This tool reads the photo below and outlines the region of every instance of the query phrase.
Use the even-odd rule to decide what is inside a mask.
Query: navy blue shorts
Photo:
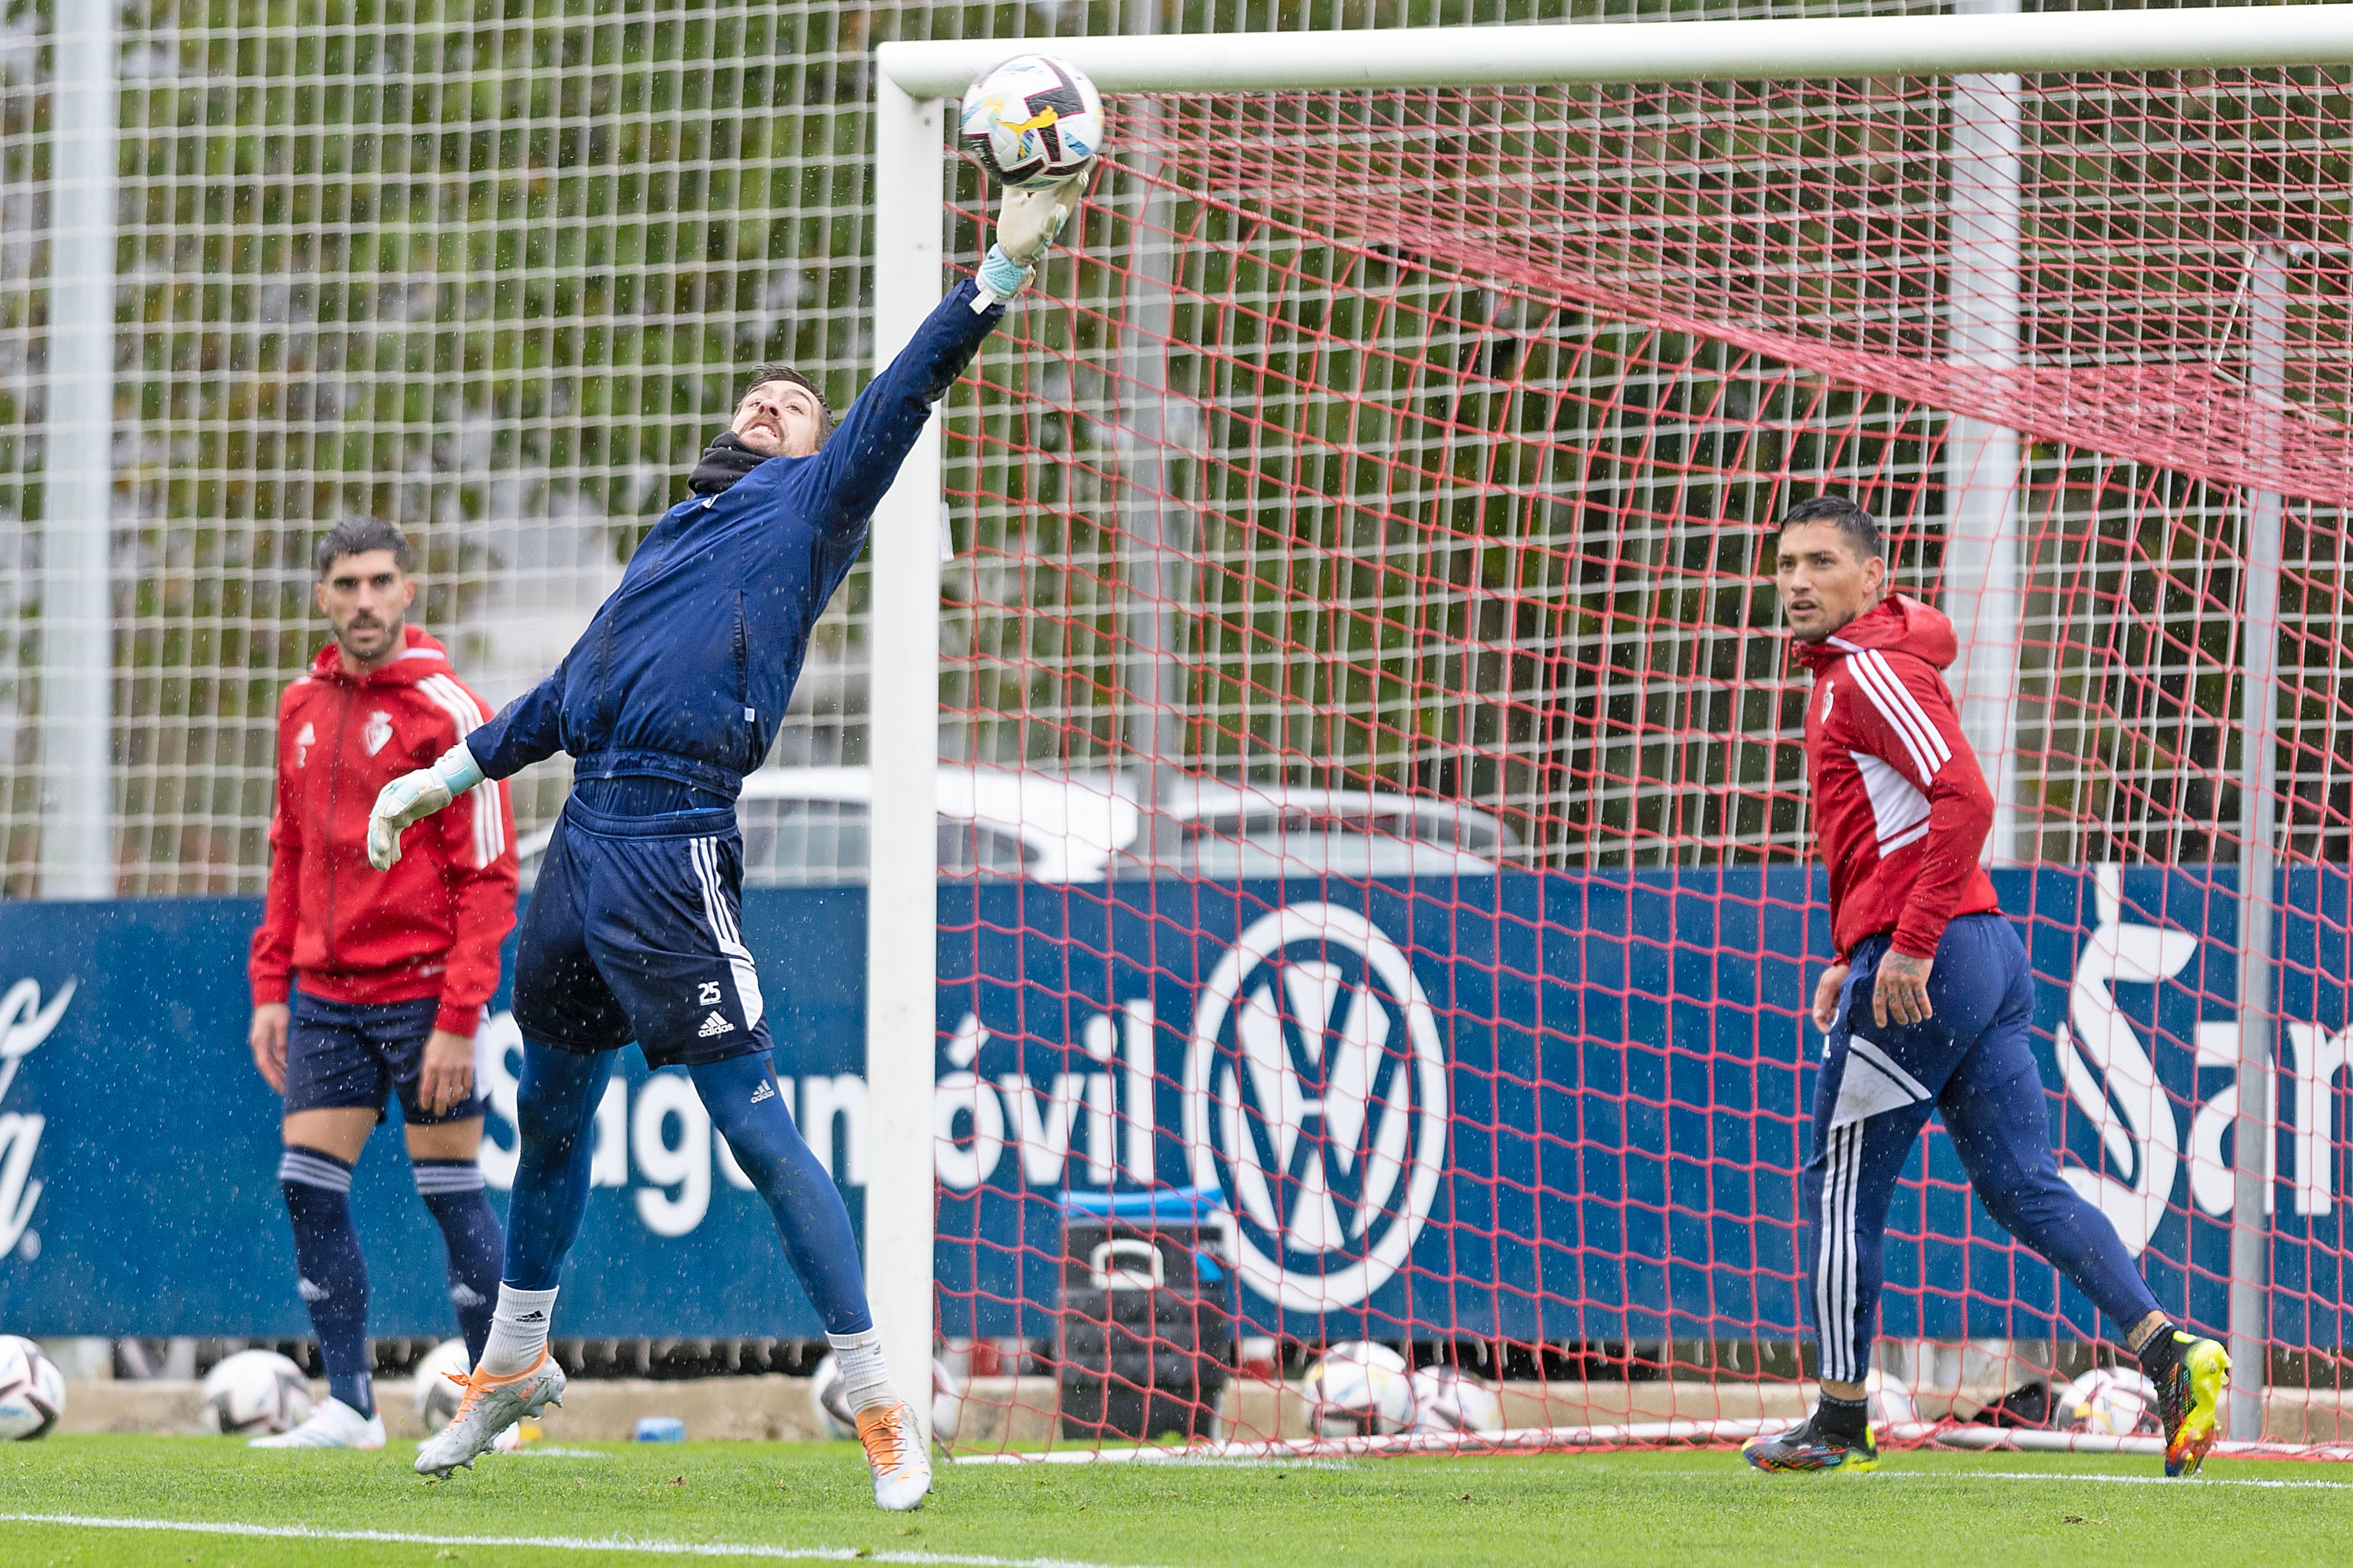
[[[441,1004],[437,997],[383,1004],[340,1003],[311,995],[298,989],[293,993],[286,1063],[285,1111],[353,1108],[374,1110],[382,1121],[389,1096],[396,1092],[407,1125],[436,1125],[483,1115],[483,1103],[478,1092],[455,1109],[437,1115],[419,1103],[419,1083],[425,1048]]]
[[[558,1048],[590,1053],[618,1048],[634,1038],[650,1067],[701,1064],[771,1048],[756,969],[740,937],[741,839],[732,808],[675,813],[651,817],[617,817],[588,809],[575,798],[568,802],[551,837],[522,926],[514,981],[514,1020],[526,1038]]]

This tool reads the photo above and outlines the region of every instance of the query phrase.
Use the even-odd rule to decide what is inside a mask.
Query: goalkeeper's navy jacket
[[[1978,859],[1993,816],[1991,797],[1939,671],[1953,662],[1958,648],[1952,623],[1936,609],[1902,595],[1892,595],[1819,643],[1797,645],[1797,657],[1815,676],[1805,733],[1814,823],[1830,880],[1833,943],[1842,960],[1866,937],[1890,932],[1894,952],[1933,958],[1947,924],[1957,916],[1998,910],[1998,899]]]
[[[466,738],[467,746],[489,779],[502,779],[561,749],[576,758],[575,779],[640,775],[672,779],[733,799],[769,751],[803,665],[810,631],[865,543],[871,518],[932,411],[1005,313],[1000,304],[976,312],[974,283],[966,279],[930,315],[909,344],[859,397],[816,456],[772,458],[720,494],[691,497],[669,510],[638,548],[617,586],[555,671]]]

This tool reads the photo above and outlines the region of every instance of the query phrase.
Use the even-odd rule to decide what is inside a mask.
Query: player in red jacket
[[[264,919],[252,942],[250,1045],[260,1073],[285,1100],[280,1184],[294,1233],[301,1291],[319,1338],[331,1394],[301,1426],[255,1446],[382,1448],[385,1433],[374,1405],[366,1331],[368,1279],[348,1205],[352,1170],[392,1096],[399,1098],[417,1190],[442,1229],[448,1249],[449,1292],[472,1358],[481,1355],[504,1247],[479,1170],[482,1109],[474,1086],[474,1037],[499,978],[501,945],[514,923],[518,873],[505,784],[483,784],[455,803],[388,872],[374,870],[365,850],[371,807],[385,784],[439,756],[491,715],[488,707],[453,676],[441,644],[404,620],[415,595],[407,542],[388,523],[359,519],[337,525],[319,545],[314,596],[334,636],[281,700],[271,866]]]
[[[2109,1221],[2061,1178],[2048,1133],[2044,1092],[2029,1037],[2035,994],[2024,949],[1979,862],[1993,804],[1940,674],[1958,651],[1951,622],[1924,604],[1888,592],[1877,523],[1852,501],[1824,496],[1796,506],[1780,523],[1776,580],[1799,660],[1815,677],[1805,734],[1815,828],[1829,874],[1835,961],[1817,984],[1811,1016],[1826,1035],[1802,1184],[1810,1302],[1820,1346],[1820,1400],[1804,1425],[1745,1445],[1747,1460],[1762,1470],[1869,1470],[1877,1460],[1864,1395],[1882,1279],[1881,1242],[1894,1184],[1932,1108],[1941,1115],[1978,1195],[1999,1224],[2051,1262],[2119,1327],[2160,1394],[2169,1476],[2195,1473],[2211,1440],[2230,1363],[2219,1343],[2179,1331],[2154,1300]]]

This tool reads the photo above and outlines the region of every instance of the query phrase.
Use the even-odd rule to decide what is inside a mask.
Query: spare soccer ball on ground
[[[1405,1358],[1388,1347],[1369,1342],[1352,1342],[1332,1346],[1309,1371],[1302,1389],[1310,1405],[1310,1422],[1314,1431],[1324,1436],[1371,1436],[1402,1431],[1413,1422],[1416,1411],[1412,1382]]]
[[[2091,1370],[2060,1390],[2054,1401],[2053,1420],[2072,1430],[2098,1435],[2119,1436],[2162,1432],[2155,1384],[2137,1370],[2110,1367]]]
[[[0,1336],[0,1440],[31,1440],[46,1436],[61,1418],[65,1406],[65,1385],[60,1371],[34,1341],[17,1336]]]
[[[1502,1400],[1496,1393],[1451,1366],[1430,1366],[1413,1372],[1410,1381],[1413,1399],[1413,1429],[1419,1433],[1490,1433],[1504,1430],[1504,1415]]]
[[[960,136],[965,145],[997,180],[1008,185],[1035,189],[1052,185],[1087,170],[1105,139],[1101,99],[1092,83],[1070,63],[1046,55],[1017,56],[983,75],[966,89],[960,103]]]
[[[314,1407],[309,1383],[301,1369],[289,1358],[273,1351],[248,1350],[227,1356],[206,1374],[201,1385],[202,1417],[209,1431],[243,1436],[284,1433],[308,1417]]]
[[[841,1382],[837,1357],[830,1352],[819,1361],[811,1376],[810,1395],[821,1428],[835,1440],[851,1440],[857,1437],[856,1420]],[[949,1368],[935,1359],[933,1364],[934,1394],[931,1422],[935,1441],[953,1442],[960,1427],[964,1395]]]
[[[1869,1421],[1884,1432],[1893,1427],[1917,1423],[1920,1419],[1916,1404],[1911,1390],[1903,1383],[1873,1369],[1865,1379],[1865,1398]]]
[[[421,1426],[427,1433],[438,1433],[454,1417],[464,1393],[461,1384],[452,1379],[465,1379],[471,1372],[470,1359],[463,1339],[452,1339],[438,1344],[417,1365],[414,1372],[413,1405]]]

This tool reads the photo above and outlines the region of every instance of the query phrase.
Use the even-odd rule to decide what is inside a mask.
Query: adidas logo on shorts
[[[735,1026],[718,1012],[714,1011],[708,1016],[698,1032],[700,1037],[708,1038],[733,1031]]]
[[[771,1082],[766,1079],[762,1079],[749,1098],[749,1103],[757,1104],[775,1098],[775,1090]]]

